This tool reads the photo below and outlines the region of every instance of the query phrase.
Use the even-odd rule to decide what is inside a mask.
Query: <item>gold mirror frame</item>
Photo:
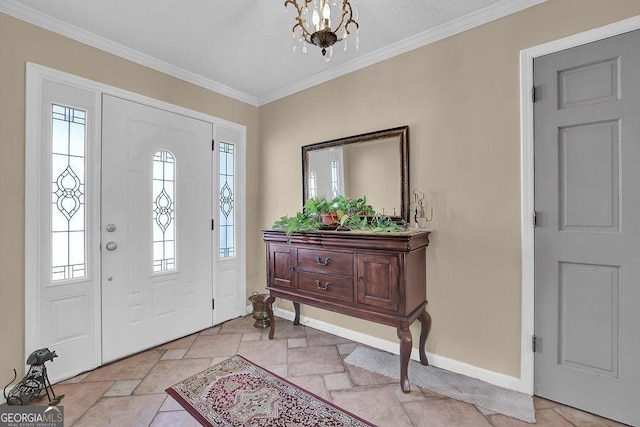
[[[392,212],[383,212],[388,216],[404,220],[409,223],[410,219],[409,204],[409,126],[400,127],[366,133],[302,146],[302,167],[303,205],[308,198],[309,184],[309,173],[310,155],[316,151],[342,147],[355,147],[355,144],[361,144],[361,146],[366,148],[366,143],[373,143],[389,139],[393,139],[397,138],[397,143],[400,180],[400,201],[399,199],[400,212],[394,215]],[[349,195],[351,197],[361,197],[368,194],[364,193],[365,194]],[[373,206],[377,211],[380,207]],[[327,197],[328,200],[333,197]]]

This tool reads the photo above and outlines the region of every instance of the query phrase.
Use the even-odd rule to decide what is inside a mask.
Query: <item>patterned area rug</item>
[[[202,424],[206,426],[368,426],[373,425],[311,393],[301,389],[284,379],[252,363],[241,356],[236,355],[201,372],[165,390]]]

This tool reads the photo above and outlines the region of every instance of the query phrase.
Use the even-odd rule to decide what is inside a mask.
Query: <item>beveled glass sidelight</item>
[[[51,173],[52,184],[51,201],[51,278],[52,282],[86,277],[86,223],[85,198],[86,111],[53,104],[52,108]]]
[[[235,256],[235,202],[234,198],[235,180],[235,144],[220,141],[219,146],[219,245],[219,258],[230,258]]]

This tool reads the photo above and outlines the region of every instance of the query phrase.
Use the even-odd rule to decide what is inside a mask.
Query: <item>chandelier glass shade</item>
[[[300,44],[302,52],[306,53],[306,43],[320,47],[325,60],[330,61],[332,54],[332,47],[335,43],[345,40],[344,51],[347,49],[346,39],[355,28],[355,48],[359,48],[357,5],[354,9],[349,0],[286,0],[284,4],[286,9],[291,4],[297,12],[296,22],[292,29],[293,37],[293,51],[297,51],[297,45]],[[332,27],[332,15],[338,24]]]

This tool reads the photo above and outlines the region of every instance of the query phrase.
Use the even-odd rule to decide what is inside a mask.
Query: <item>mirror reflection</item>
[[[408,126],[402,127],[313,144],[302,147],[303,163],[303,203],[310,198],[324,196],[328,201],[339,195],[354,199],[364,196],[377,212],[409,221],[408,204]]]

